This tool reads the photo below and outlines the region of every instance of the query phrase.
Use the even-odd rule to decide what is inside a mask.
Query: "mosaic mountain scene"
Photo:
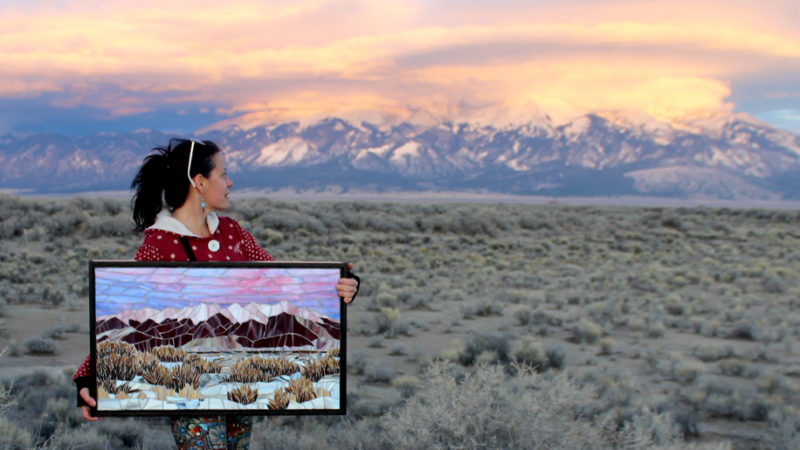
[[[343,409],[340,394],[340,300],[334,286],[340,275],[340,268],[268,267],[150,267],[143,265],[94,268],[95,343],[98,414],[128,414],[132,412],[167,414],[171,411],[213,411],[247,410],[248,414],[297,409],[310,411]]]

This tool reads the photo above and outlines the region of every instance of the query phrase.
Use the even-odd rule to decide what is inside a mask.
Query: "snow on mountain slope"
[[[526,195],[632,195],[651,194],[681,196],[707,195],[728,198],[800,197],[800,137],[743,115],[717,112],[660,120],[641,112],[610,111],[588,114],[556,126],[548,116],[534,109],[500,107],[473,111],[455,108],[432,110],[350,113],[343,116],[280,122],[279,116],[250,114],[205,128],[196,137],[213,140],[225,150],[230,174],[238,188],[369,190],[473,190]],[[9,136],[0,137],[0,188],[28,188],[46,192],[95,189],[125,189],[149,148],[166,143],[170,137],[150,130],[124,135],[106,134],[76,138],[53,135]],[[705,176],[712,177],[705,182],[694,182]]]
[[[258,157],[252,162],[256,165],[265,166],[273,166],[297,164],[307,158],[311,151],[309,144],[299,137],[293,136],[279,141],[262,148]]]

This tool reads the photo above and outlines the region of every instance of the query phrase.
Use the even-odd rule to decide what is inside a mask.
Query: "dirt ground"
[[[18,304],[6,306],[6,315],[0,336],[0,350],[6,349],[0,360],[0,378],[13,377],[21,373],[32,372],[41,368],[60,370],[73,370],[81,364],[89,351],[89,340],[88,327],[89,319],[88,304],[85,310],[76,311],[65,308],[57,308],[45,309],[29,304]],[[61,339],[54,339],[58,349],[55,353],[38,355],[25,353],[15,356],[9,356],[14,345],[23,347],[26,340],[60,323],[69,324],[80,323],[80,331],[64,333]]]

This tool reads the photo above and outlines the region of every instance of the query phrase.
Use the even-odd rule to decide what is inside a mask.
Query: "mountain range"
[[[566,123],[556,124],[546,115],[488,120],[482,117],[429,116],[390,121],[378,116],[324,117],[312,120],[280,122],[245,116],[215,124],[194,133],[193,137],[214,140],[225,150],[227,167],[238,189],[355,192],[461,191],[546,196],[620,196],[624,195],[730,199],[787,200],[800,198],[800,136],[764,124],[744,114],[722,113],[688,116],[663,122],[643,113],[610,112],[584,115]],[[154,130],[141,130],[127,134],[100,134],[78,137],[51,134],[9,135],[0,138],[0,188],[28,190],[44,193],[126,189],[150,147],[166,144],[172,135]]]
[[[300,307],[284,301],[273,305],[251,303],[244,306],[234,303],[226,306],[210,303],[204,303],[180,308],[167,308],[160,310],[145,308],[96,317],[95,325],[97,342],[121,340],[132,344],[141,352],[160,346],[169,345],[195,351],[216,352],[246,350],[326,350],[339,347],[340,325],[338,321],[310,309]]]

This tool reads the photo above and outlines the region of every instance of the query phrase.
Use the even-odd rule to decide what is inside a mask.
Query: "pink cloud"
[[[227,114],[253,113],[287,118],[365,110],[398,111],[442,105],[514,105],[534,103],[565,118],[588,110],[631,109],[666,111],[731,108],[729,97],[738,87],[730,80],[755,80],[769,76],[778,68],[800,76],[800,32],[789,20],[797,11],[796,1],[768,0],[754,7],[748,2],[695,1],[691,2],[568,1],[550,4],[494,3],[330,1],[272,2],[248,1],[219,2],[182,0],[174,2],[139,2],[69,3],[53,6],[40,0],[24,7],[0,6],[0,60],[5,70],[0,76],[0,96],[33,96],[52,91],[66,92],[59,106],[88,105],[108,109],[113,117],[152,110],[154,103],[212,102]]]

